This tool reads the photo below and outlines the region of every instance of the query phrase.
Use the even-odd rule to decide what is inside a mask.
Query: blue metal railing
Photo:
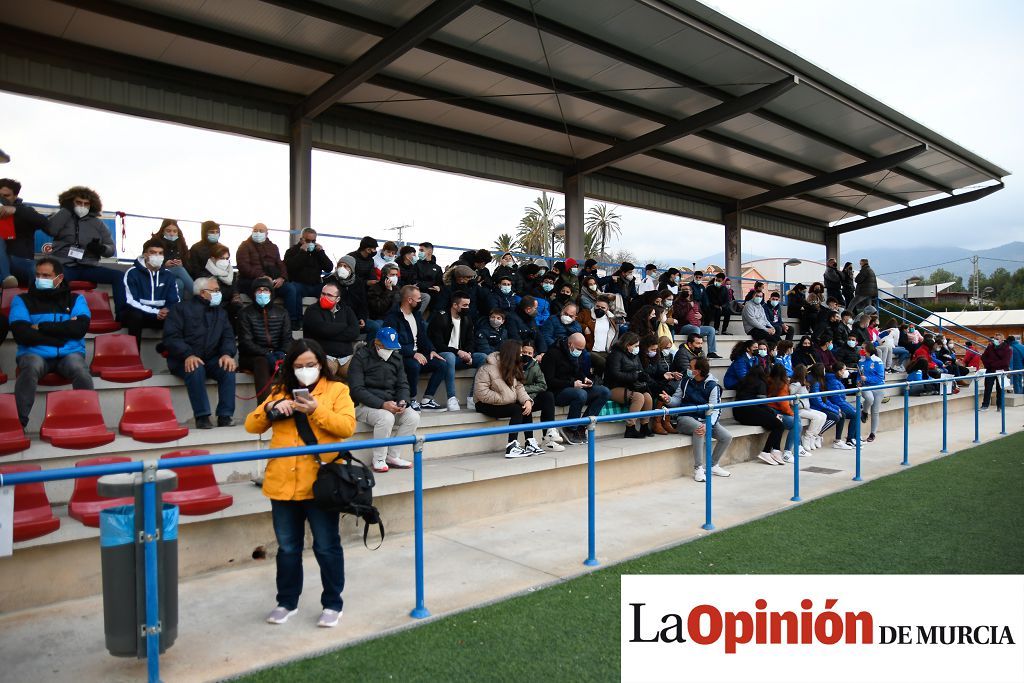
[[[424,566],[423,449],[425,443],[503,434],[523,431],[524,425],[502,426],[408,436],[287,448],[185,457],[166,460],[151,460],[5,474],[0,474],[0,486],[91,477],[122,473],[143,473],[143,488],[145,557],[147,668],[148,681],[159,682],[159,614],[156,545],[156,470],[335,452],[341,443],[346,450],[362,450],[385,446],[412,445],[414,450],[415,606],[410,614],[414,619],[431,616],[425,604]],[[586,566],[597,566],[596,547],[596,444],[595,425],[600,422],[619,422],[630,419],[689,414],[709,415],[715,410],[789,401],[794,404],[794,476],[792,501],[800,501],[800,441],[802,426],[799,417],[799,400],[819,397],[856,395],[855,437],[856,441],[854,481],[861,481],[860,414],[862,392],[900,387],[904,390],[903,453],[902,465],[909,465],[909,387],[930,384],[942,384],[942,453],[947,452],[947,383],[962,380],[966,377],[948,377],[792,395],[585,418],[556,420],[529,425],[533,430],[561,427],[587,427],[588,529]],[[992,375],[999,384],[998,397],[1001,416],[1001,435],[1006,435],[1004,377],[1024,372],[1017,370],[969,376],[974,385],[974,443],[980,442],[979,424],[978,382]],[[704,440],[705,486],[705,522],[701,528],[712,531],[712,494],[713,430],[706,427]]]
[[[890,299],[884,299],[880,297],[876,297],[879,303],[884,302],[894,307],[893,301],[898,301],[901,309],[908,313],[912,313],[919,318],[922,324],[932,318],[937,319],[939,330],[943,331],[943,324],[947,327],[959,328],[969,332],[977,338],[992,340],[989,336],[981,333],[967,326],[953,321],[912,301],[906,299],[886,290],[880,289],[879,294],[887,295]],[[966,340],[971,338],[956,333]],[[917,311],[924,311],[923,315]],[[908,310],[912,308],[917,310]]]

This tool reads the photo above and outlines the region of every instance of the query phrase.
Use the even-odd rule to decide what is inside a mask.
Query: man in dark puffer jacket
[[[238,321],[239,367],[253,372],[258,402],[262,403],[270,393],[269,385],[277,364],[285,357],[286,350],[292,341],[292,335],[289,314],[273,300],[273,280],[264,276],[253,281],[252,302],[240,311]]]

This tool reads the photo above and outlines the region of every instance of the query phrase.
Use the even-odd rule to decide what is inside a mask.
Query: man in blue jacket
[[[578,306],[574,303],[568,303],[563,307],[558,315],[549,317],[543,326],[541,330],[545,345],[550,348],[554,346],[558,341],[568,338],[571,334],[583,332],[577,320]]]
[[[194,281],[194,297],[172,308],[165,320],[163,342],[168,354],[167,361],[169,371],[185,382],[197,429],[212,429],[210,403],[207,395],[206,379],[213,379],[218,384],[217,427],[233,425],[237,363],[234,357],[236,353],[236,341],[227,313],[221,306],[222,296],[217,278],[200,277]]]
[[[444,358],[435,350],[427,332],[427,327],[419,311],[422,294],[416,285],[406,285],[401,288],[399,304],[384,320],[384,326],[397,330],[402,359],[408,382],[410,395],[415,399],[418,392],[419,375],[424,372],[431,373],[422,401],[411,400],[410,407],[417,411],[421,409],[443,412],[447,409],[434,400],[434,394],[446,377],[447,364]]]
[[[125,272],[123,279],[126,296],[126,306],[122,315],[122,321],[128,329],[129,334],[134,335],[141,351],[141,337],[143,328],[162,329],[170,308],[180,301],[176,277],[163,267],[164,261],[164,250],[162,242],[152,238],[143,245],[143,253],[133,266]]]
[[[1024,346],[1019,339],[1014,336],[1010,336],[1007,340],[1011,351],[1010,371],[1024,369]],[[1010,376],[1014,394],[1017,395],[1024,393],[1024,373],[1019,373]]]
[[[34,402],[39,379],[49,372],[55,372],[71,380],[74,389],[93,389],[93,382],[86,363],[84,338],[90,322],[90,312],[83,297],[70,291],[65,281],[63,265],[54,257],[42,257],[36,264],[34,281],[28,292],[13,298],[9,317],[10,327],[17,345],[18,376],[15,385],[15,398],[20,421],[23,427],[27,425]]]

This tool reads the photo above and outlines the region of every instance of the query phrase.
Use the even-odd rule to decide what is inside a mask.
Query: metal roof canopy
[[[693,0],[330,0],[33,0],[0,0],[5,39],[0,42],[0,88],[120,112],[292,143],[292,228],[309,225],[310,148],[344,152],[566,192],[567,250],[582,253],[582,200],[585,196],[726,224],[727,255],[739,265],[739,228],[824,244],[834,254],[840,233],[970,201],[1000,189],[1008,172],[920,125],[770,41]]]

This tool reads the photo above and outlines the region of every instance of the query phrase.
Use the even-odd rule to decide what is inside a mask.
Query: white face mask
[[[215,261],[215,266],[222,270],[228,270],[230,267],[230,261],[227,259],[222,259]]]
[[[294,372],[297,380],[304,386],[310,386],[317,382],[320,376],[320,367],[304,367],[295,370]]]
[[[148,264],[154,268],[159,269],[163,264],[164,260],[164,256],[161,254],[155,254],[147,256]]]
[[[266,233],[260,232],[252,232],[252,238],[253,242],[258,243],[256,244],[263,243],[266,239]]]
[[[84,218],[89,214],[90,208],[82,206],[74,206],[74,213],[80,218]]]
[[[561,321],[564,325],[568,325],[573,322],[573,318],[567,315],[563,315],[559,317]]]
[[[593,292],[594,292],[598,291],[598,287],[597,284],[592,283],[588,285],[588,289]]]
[[[849,377],[849,373],[847,370],[843,370],[838,373],[838,377],[845,379]]]
[[[387,280],[390,285],[393,286],[397,285],[398,281],[398,276],[392,275],[388,276]]]
[[[341,279],[345,280],[349,278],[351,274],[351,272],[348,268],[344,267],[339,267],[336,271],[337,276]]]
[[[380,348],[376,350],[380,358],[385,361],[388,361],[393,353],[393,350]]]

